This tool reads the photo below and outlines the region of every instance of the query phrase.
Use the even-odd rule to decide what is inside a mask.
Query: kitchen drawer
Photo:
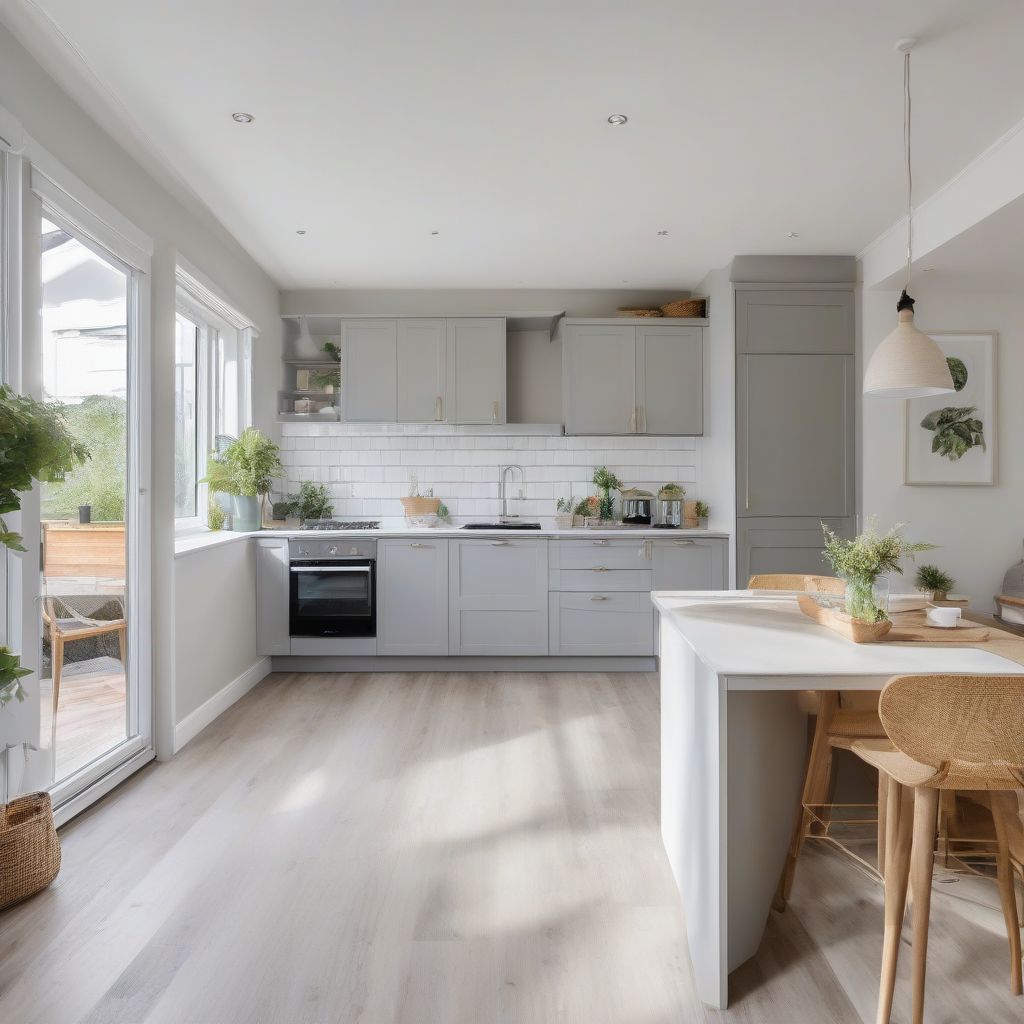
[[[559,540],[554,543],[554,555],[553,564],[556,568],[587,570],[603,567],[612,570],[634,570],[651,568],[651,561],[647,553],[649,546],[645,547],[644,538],[639,537],[624,539]]]
[[[653,588],[653,572],[649,569],[607,569],[596,568],[591,570],[579,569],[561,570],[552,575],[553,590],[564,592],[578,592],[594,590],[622,592],[645,591],[649,593]]]
[[[649,592],[635,593],[593,591],[582,593],[554,593],[550,595],[550,655],[652,656],[655,652],[655,634],[656,620]]]

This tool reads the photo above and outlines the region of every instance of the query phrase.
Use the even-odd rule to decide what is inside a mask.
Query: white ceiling
[[[914,58],[916,184],[921,198],[933,191],[1024,116],[1024,4],[1016,0],[648,0],[442,0],[368,3],[355,0],[34,0],[57,32],[13,27],[52,69],[76,50],[116,116],[158,153],[283,287],[423,288],[462,287],[688,287],[738,253],[856,253],[901,215],[902,64],[893,42],[904,34],[922,37]],[[255,114],[254,125],[236,126],[229,115],[238,109]],[[629,125],[614,129],[605,122],[611,112],[627,113]]]

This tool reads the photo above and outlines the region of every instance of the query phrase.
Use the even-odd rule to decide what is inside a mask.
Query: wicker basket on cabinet
[[[704,318],[706,309],[706,298],[692,298],[684,300],[678,300],[661,307],[661,312],[665,317],[682,318]]]

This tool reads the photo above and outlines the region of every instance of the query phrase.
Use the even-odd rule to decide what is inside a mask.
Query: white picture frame
[[[993,486],[996,481],[997,406],[996,383],[996,333],[973,331],[927,331],[947,356],[961,361],[966,378],[961,390],[951,395],[911,399],[905,402],[904,457],[904,484],[911,486]],[[922,425],[922,420],[939,410],[974,407],[976,411],[972,416],[983,424],[984,446],[974,445],[957,458],[932,450],[935,432]]]

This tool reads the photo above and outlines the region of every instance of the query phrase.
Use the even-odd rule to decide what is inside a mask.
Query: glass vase
[[[874,623],[888,619],[888,606],[889,582],[887,578],[847,577],[845,592],[845,611],[854,619],[867,623]]]

